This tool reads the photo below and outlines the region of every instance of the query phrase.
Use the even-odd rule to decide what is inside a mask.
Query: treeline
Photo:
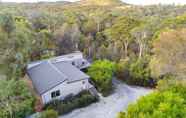
[[[154,87],[157,83],[158,80],[168,75],[173,75],[177,78],[184,78],[186,74],[185,67],[185,38],[186,14],[185,16],[186,6],[175,6],[171,5],[163,6],[160,5],[143,7],[128,5],[109,5],[105,6],[87,5],[82,6],[75,3],[71,4],[67,3],[63,4],[64,3],[52,4],[41,3],[37,4],[1,4],[0,9],[0,81],[6,81],[11,87],[11,80],[19,82],[21,77],[25,76],[26,66],[29,62],[63,54],[72,52],[78,50],[82,51],[86,56],[88,58],[92,60],[103,59],[107,59],[114,62],[116,67],[114,71],[119,79],[123,80],[131,84]],[[112,68],[111,70],[112,64],[107,66],[107,61],[99,62],[99,60],[88,74],[93,74],[94,82],[98,85],[98,90],[106,94],[110,88],[106,86],[111,84]],[[15,113],[23,109],[13,110],[14,105],[10,105],[10,109],[4,109],[8,107],[0,106],[0,108],[4,110],[4,118],[11,116],[12,117],[19,118],[27,114],[24,113],[19,116],[15,116]],[[94,75],[96,73],[95,68],[97,68],[105,74],[105,76]],[[103,67],[107,70],[106,72],[98,66],[102,62]],[[18,99],[21,94],[13,94]],[[30,112],[33,110],[29,103]],[[109,76],[109,80],[102,82]],[[0,101],[6,99],[0,97]]]

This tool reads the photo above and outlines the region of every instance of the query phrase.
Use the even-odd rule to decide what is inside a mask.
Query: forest
[[[139,99],[136,104],[131,104],[127,110],[117,114],[119,118],[186,118],[186,30],[186,6],[166,5],[139,6],[122,3],[120,0],[102,0],[101,2],[97,0],[85,0],[72,3],[68,2],[58,2],[50,3],[44,2],[29,4],[24,3],[20,4],[10,3],[4,3],[0,4],[0,118],[23,118],[34,112],[35,99],[23,79],[26,74],[26,65],[31,62],[65,54],[79,50],[93,63],[93,67],[89,68],[87,73],[92,77],[98,89],[103,95],[107,96],[113,88],[111,88],[111,77],[115,76],[122,81],[131,85],[136,85],[155,89],[155,92]]]

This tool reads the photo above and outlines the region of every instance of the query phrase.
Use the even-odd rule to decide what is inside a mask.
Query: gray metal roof
[[[89,78],[89,76],[84,73],[78,69],[78,68],[67,62],[57,62],[59,63],[54,63],[54,64],[61,72],[65,74],[68,78],[68,80],[67,78],[68,82],[74,82],[75,81]]]
[[[60,72],[61,71],[56,71],[55,67],[47,61],[45,61],[40,64],[30,69],[28,69],[28,74],[30,77],[32,81],[34,86],[39,94],[42,94],[54,87],[61,83],[67,79],[67,76]]]
[[[69,63],[65,62],[52,63],[51,61],[43,61],[42,63],[38,64],[38,65],[31,68],[28,68],[27,72],[31,79],[33,83],[33,84],[37,91],[40,95],[48,91],[54,87],[62,83],[66,80],[69,82],[72,82],[84,79],[88,79],[90,77],[84,73],[74,66]]]

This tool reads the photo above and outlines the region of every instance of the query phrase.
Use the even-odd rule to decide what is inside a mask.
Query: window
[[[60,96],[60,90],[56,90],[58,91],[55,91],[51,93],[51,97],[54,98]]]
[[[58,91],[60,90],[56,91],[56,96],[60,96],[60,91]]]
[[[83,61],[82,64],[83,65],[86,63]]]
[[[85,84],[85,81],[83,81],[82,84]]]
[[[75,62],[72,62],[72,65],[75,65]]]

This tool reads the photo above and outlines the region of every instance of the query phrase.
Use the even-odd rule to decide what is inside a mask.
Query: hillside
[[[83,5],[94,5],[103,6],[107,6],[120,5],[125,4],[119,0],[80,0],[82,1],[78,2],[78,4]]]
[[[186,118],[186,113],[184,108],[186,108],[185,83],[180,81],[186,78],[186,24],[186,6],[165,5],[143,6],[128,5],[118,0],[84,0],[77,2],[57,2],[51,3],[47,2],[26,4],[6,3],[0,4],[0,93],[0,118],[24,118],[33,113],[35,107],[33,103],[37,103],[26,86],[22,81],[27,74],[27,64],[35,61],[47,59],[76,51],[81,51],[86,59],[93,61],[87,72],[91,79],[94,83],[99,92],[105,95],[113,94],[115,87],[112,86],[113,82],[113,76],[118,79],[127,84],[146,87],[159,88],[159,90],[153,95],[137,102],[138,104],[129,108],[128,115],[125,117],[125,113],[121,113],[121,118],[129,118],[144,116],[147,118],[158,118],[160,113],[163,118],[182,118]],[[71,111],[72,107],[83,104],[81,103],[72,102],[66,107],[58,105],[55,109]],[[170,82],[160,81],[164,79]],[[83,101],[81,99],[76,102]],[[171,86],[174,88],[169,88]]]

